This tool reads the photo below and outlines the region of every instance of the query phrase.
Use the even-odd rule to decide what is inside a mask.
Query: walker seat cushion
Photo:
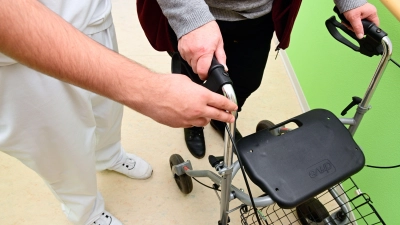
[[[237,144],[239,154],[246,172],[251,180],[273,199],[282,208],[292,208],[315,196],[356,173],[363,168],[365,161],[364,155],[348,130],[334,114],[324,109],[315,109],[276,125],[274,128],[293,122],[299,127],[280,136],[274,136],[266,129],[242,138]]]

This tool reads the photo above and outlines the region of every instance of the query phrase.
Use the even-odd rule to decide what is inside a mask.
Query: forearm
[[[144,101],[141,87],[154,76],[150,71],[126,58],[100,45],[83,34],[37,1],[1,0],[0,12],[0,51],[27,66],[61,80],[92,91],[133,107],[138,107],[134,110],[139,110]],[[133,93],[128,101],[126,91]],[[131,84],[139,84],[134,86]]]
[[[367,0],[334,0],[335,4],[338,8],[341,13],[345,12],[350,10],[361,6],[367,3]]]
[[[215,19],[211,13],[206,3],[202,0],[195,0],[191,1],[181,0],[157,0],[164,14],[167,18],[172,28],[175,32],[178,38],[207,23]]]
[[[234,117],[226,111],[233,111],[237,109],[236,105],[223,96],[212,92],[201,86],[193,83],[188,77],[178,74],[163,75],[154,73],[142,66],[97,43],[79,31],[35,0],[0,0],[0,4],[5,7],[0,7],[0,51],[13,58],[25,65],[56,78],[99,94],[119,102],[163,124],[174,127],[205,126],[211,118],[227,122],[234,122]]]

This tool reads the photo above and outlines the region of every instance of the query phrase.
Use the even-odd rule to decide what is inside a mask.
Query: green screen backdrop
[[[291,38],[291,45],[286,51],[301,86],[310,108],[327,108],[341,118],[340,113],[350,102],[353,96],[363,97],[378,64],[380,57],[376,56],[370,58],[352,50],[331,37],[325,26],[325,20],[334,15],[333,8],[333,1],[303,1]],[[400,164],[400,68],[390,62],[370,103],[372,107],[365,115],[355,135],[356,142],[362,147],[366,160],[366,165],[388,166]],[[363,192],[369,194],[374,206],[387,224],[400,224],[400,215],[399,211],[400,205],[400,168],[390,169],[375,169],[366,167],[352,178]],[[388,33],[393,45],[393,59],[400,63],[400,22],[377,0],[369,1],[377,7],[380,20],[380,27]],[[351,117],[355,112],[355,107],[346,114]]]

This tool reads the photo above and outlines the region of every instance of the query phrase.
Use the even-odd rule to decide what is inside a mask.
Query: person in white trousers
[[[16,158],[40,175],[60,202],[67,217],[74,224],[97,224],[118,225],[122,223],[105,210],[103,198],[97,189],[96,180],[96,170],[114,170],[135,179],[146,179],[152,175],[152,168],[148,163],[133,154],[126,153],[120,143],[123,104],[163,124],[174,127],[205,126],[212,118],[227,122],[233,122],[234,118],[228,111],[236,110],[237,106],[225,98],[191,82],[186,76],[157,74],[116,53],[117,45],[111,14],[111,0],[93,0],[89,1],[71,0],[58,1],[44,0],[0,0],[0,76],[0,150]],[[181,99],[194,94],[199,96],[190,102]]]

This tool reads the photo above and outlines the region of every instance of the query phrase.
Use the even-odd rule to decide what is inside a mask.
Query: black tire
[[[191,177],[185,174],[183,174],[179,176],[175,174],[174,173],[174,177],[175,181],[179,188],[181,192],[185,194],[189,194],[193,189],[193,185]],[[178,154],[172,154],[169,160],[171,170],[173,165],[174,166],[180,164],[184,162],[183,158]]]
[[[296,210],[298,217],[299,220],[302,225],[306,225],[310,224],[309,221],[312,224],[319,223],[330,216],[329,212],[328,212],[324,206],[318,199],[313,198],[308,200],[300,205],[296,207]]]
[[[268,129],[268,130],[275,126],[276,125],[272,122],[268,120],[264,120],[260,121],[257,125],[256,130],[256,132],[262,131],[260,130]],[[278,136],[279,134],[274,130],[270,130],[270,133],[274,135],[274,136]]]

